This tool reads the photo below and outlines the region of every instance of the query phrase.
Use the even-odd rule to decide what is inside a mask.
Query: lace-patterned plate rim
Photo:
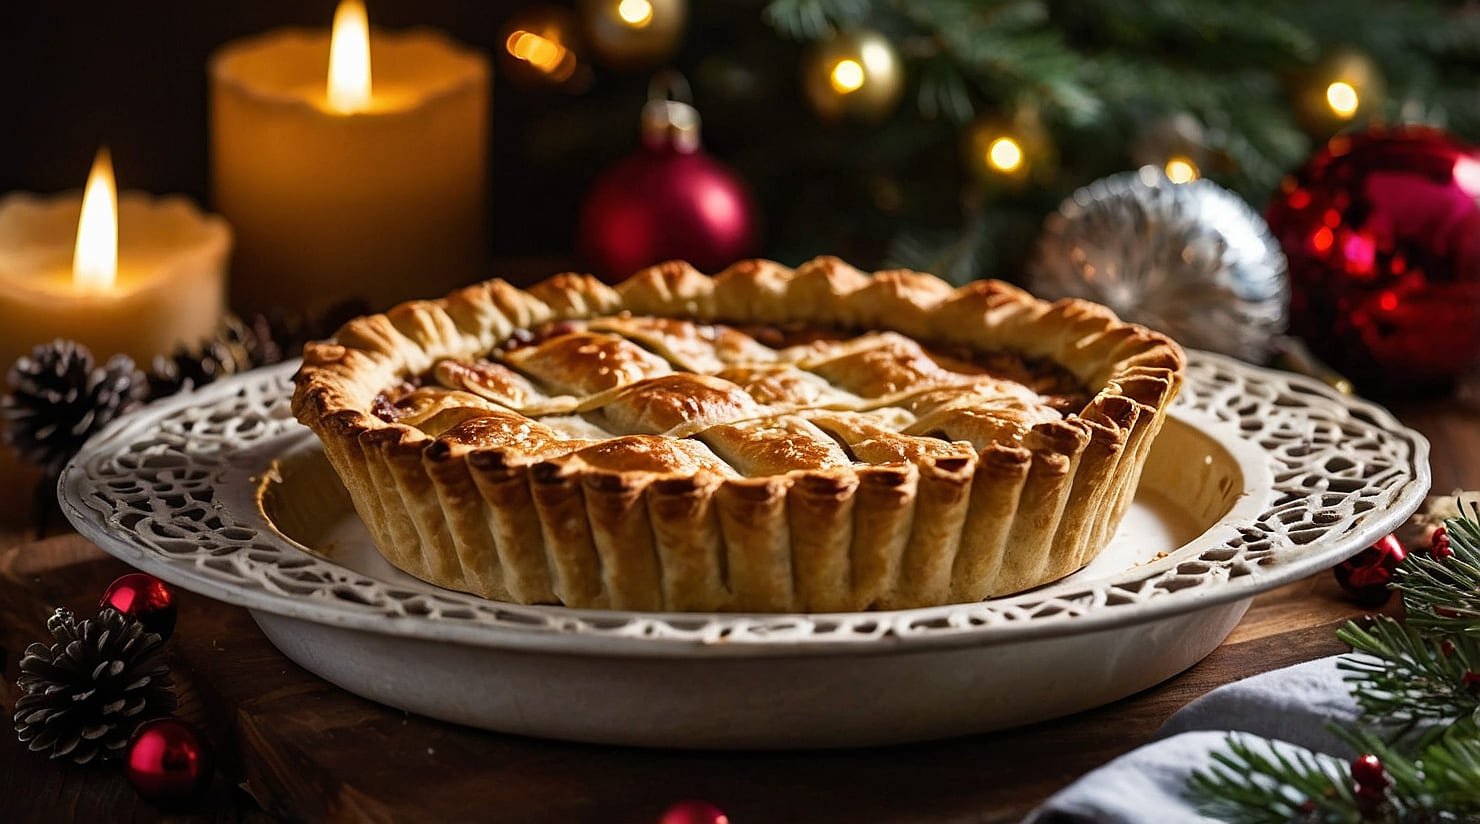
[[[420,583],[381,581],[311,553],[276,533],[256,504],[252,487],[268,456],[305,433],[287,409],[295,363],[258,370],[147,407],[114,423],[86,446],[62,474],[59,493],[64,511],[82,534],[125,562],[174,584],[224,602],[317,623],[375,633],[478,646],[631,657],[755,657],[830,654],[877,654],[956,646],[977,646],[1129,627],[1255,595],[1331,566],[1396,528],[1419,505],[1429,486],[1428,443],[1375,404],[1338,394],[1317,381],[1250,366],[1216,354],[1192,352],[1187,383],[1174,408],[1233,426],[1267,455],[1274,487],[1269,506],[1256,517],[1233,525],[1236,536],[1170,565],[1137,568],[1066,591],[1060,585],[979,603],[867,613],[787,614],[644,613],[505,604]]]

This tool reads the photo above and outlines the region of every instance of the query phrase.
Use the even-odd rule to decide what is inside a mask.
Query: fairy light
[[[848,94],[858,90],[864,85],[865,77],[863,67],[858,61],[851,59],[842,59],[835,64],[830,73],[829,77],[832,88],[840,94]]]
[[[989,165],[997,171],[1005,173],[1012,173],[1023,167],[1024,155],[1021,145],[1010,136],[999,136],[989,144],[986,154]]]
[[[1165,163],[1164,170],[1168,179],[1175,183],[1182,184],[1194,181],[1201,175],[1198,167],[1190,158],[1183,156],[1174,156]]]
[[[624,23],[633,28],[641,29],[647,27],[652,21],[654,14],[654,10],[650,0],[621,0],[617,7],[617,15]]]
[[[1360,105],[1360,98],[1357,91],[1350,83],[1343,81],[1338,81],[1330,83],[1326,90],[1326,100],[1333,113],[1341,119],[1351,119],[1356,113]]]
[[[516,30],[510,34],[506,40],[505,47],[508,53],[515,58],[528,64],[554,81],[559,82],[569,78],[575,71],[577,62],[572,52],[556,40],[546,35],[524,30]]]

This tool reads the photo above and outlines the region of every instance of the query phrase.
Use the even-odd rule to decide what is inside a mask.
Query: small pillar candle
[[[213,336],[223,316],[231,232],[220,218],[203,214],[184,198],[126,192],[117,198],[107,153],[100,153],[84,196],[76,192],[45,196],[17,192],[0,198],[0,380],[17,359],[55,338],[70,338],[88,347],[101,365],[115,354],[126,354],[147,371],[152,359],[181,345],[201,342]],[[28,489],[39,480],[39,471],[22,465],[9,449],[0,444],[0,499],[19,503],[0,522],[17,523],[30,512]]]
[[[316,308],[354,296],[381,307],[409,298],[436,295],[480,278],[485,264],[489,72],[487,60],[432,29],[367,33],[363,7],[351,0],[336,14],[332,72],[330,32],[284,29],[227,44],[211,60],[211,144],[215,205],[231,223],[237,236],[232,305],[245,309]]]
[[[84,202],[77,192],[48,196],[16,193],[0,198],[0,372],[38,345],[59,338],[70,338],[88,347],[101,362],[116,353],[127,354],[146,370],[154,356],[211,338],[222,320],[225,302],[227,262],[232,234],[222,219],[202,213],[185,199],[127,191],[113,201],[111,166],[107,172],[106,199],[101,219],[85,222],[78,238]],[[100,234],[89,243],[90,229]]]

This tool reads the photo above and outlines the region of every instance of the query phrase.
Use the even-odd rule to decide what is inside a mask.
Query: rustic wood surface
[[[733,822],[1011,822],[1071,780],[1149,739],[1168,715],[1202,693],[1244,676],[1343,651],[1332,632],[1338,624],[1359,614],[1324,572],[1259,597],[1232,636],[1203,662],[1164,684],[1104,708],[1018,730],[932,743],[867,750],[787,754],[693,753],[567,744],[473,731],[388,710],[348,694],[299,669],[272,649],[245,611],[182,592],[179,628],[169,648],[185,717],[203,726],[218,744],[219,770],[209,798],[187,810],[163,813],[135,796],[118,769],[63,767],[27,752],[8,734],[0,735],[0,819],[20,822],[196,820],[227,821],[289,820],[654,822],[668,803],[685,798],[703,798],[726,810]],[[127,569],[73,534],[39,541],[13,520],[0,531],[0,704],[13,706],[15,663],[27,643],[45,637],[44,618],[56,604],[90,611],[107,582]],[[1480,413],[1448,402],[1399,409],[1401,416],[1433,440],[1435,488],[1480,487]]]

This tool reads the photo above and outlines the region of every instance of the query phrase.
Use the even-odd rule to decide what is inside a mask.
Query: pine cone
[[[283,358],[299,357],[305,344],[311,341],[329,337],[348,320],[370,313],[369,304],[362,299],[352,298],[332,305],[317,315],[298,314],[292,315],[277,311],[264,315],[258,315],[254,320],[266,326],[271,338],[280,348]]]
[[[176,703],[167,666],[162,656],[163,640],[158,634],[147,632],[139,621],[107,607],[94,618],[77,622],[70,611],[58,608],[46,624],[56,643],[49,645],[32,643],[20,659],[17,685],[22,693],[15,706],[14,720],[17,737],[33,752],[48,751],[50,759],[68,758],[80,764],[120,757],[139,722],[173,712]]]
[[[275,312],[253,315],[245,319],[228,315],[212,339],[202,344],[178,347],[171,355],[157,357],[148,378],[150,398],[159,398],[203,386],[230,375],[281,362],[288,356],[296,357],[307,341],[328,336],[346,320],[367,311],[362,301],[345,301],[332,307],[319,318]]]
[[[36,347],[30,356],[20,357],[10,369],[7,377],[11,392],[0,402],[0,413],[6,421],[6,440],[22,457],[56,475],[91,435],[142,400],[145,388],[145,378],[127,355],[114,355],[105,366],[98,369],[88,348],[69,340],[59,340]]]
[[[278,363],[285,359],[281,342],[276,336],[268,318],[261,314],[256,314],[248,318],[244,319],[233,316],[228,317],[223,327],[222,337],[240,346],[252,369]]]
[[[178,347],[170,356],[156,356],[148,380],[150,397],[155,399],[180,392],[202,387],[219,379],[253,368],[248,347],[232,335],[229,327],[223,326],[222,332],[215,338],[202,344]]]

